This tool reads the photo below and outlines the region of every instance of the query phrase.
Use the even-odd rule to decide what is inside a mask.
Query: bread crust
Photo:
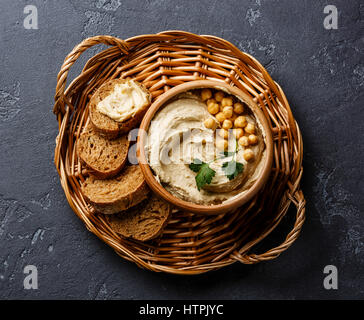
[[[136,205],[147,198],[149,190],[139,166],[137,165],[131,165],[124,168],[120,175],[115,178],[104,180],[96,179],[90,175],[81,186],[81,190],[83,195],[86,199],[95,209],[98,212],[106,214],[113,214],[127,209]]]
[[[77,141],[76,146],[77,155],[82,163],[90,169],[91,174],[100,179],[105,179],[110,178],[118,174],[124,167],[127,161],[130,142],[127,135],[124,135],[116,139],[111,140],[99,135],[91,128],[87,128],[80,136]]]
[[[128,210],[115,215],[109,215],[107,218],[111,228],[117,233],[126,238],[132,238],[141,241],[147,241],[156,238],[161,234],[169,219],[171,211],[171,205],[162,199],[153,194],[149,199],[142,202],[136,206]]]
[[[147,89],[140,82],[134,81],[146,94],[147,96],[148,103],[143,105],[132,118],[125,120],[127,121],[119,122],[114,120],[103,114],[97,110],[97,104],[102,100],[112,93],[116,84],[120,84],[124,83],[128,81],[127,79],[112,79],[103,84],[92,96],[89,103],[89,113],[90,121],[96,131],[100,134],[110,139],[115,138],[119,135],[125,133],[138,126],[144,115],[150,105],[151,101],[151,95]]]

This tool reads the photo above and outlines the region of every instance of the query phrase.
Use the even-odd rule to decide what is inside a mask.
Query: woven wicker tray
[[[297,239],[305,219],[305,200],[299,185],[302,174],[302,158],[303,150],[301,133],[282,90],[258,61],[251,56],[242,52],[226,40],[212,36],[202,36],[180,31],[169,31],[157,34],[143,35],[123,40],[109,36],[98,36],[86,39],[74,48],[66,58],[58,74],[54,110],[57,117],[59,128],[55,151],[55,164],[59,174],[61,183],[70,206],[90,231],[114,249],[121,257],[134,262],[139,266],[150,270],[181,274],[196,274],[218,269],[238,261],[245,264],[251,264],[275,258],[285,250]],[[114,233],[101,214],[97,214],[85,201],[80,191],[80,185],[89,173],[80,163],[75,152],[75,142],[86,123],[88,118],[87,103],[94,90],[107,80],[119,77],[125,78],[130,77],[142,82],[150,91],[154,99],[172,87],[187,81],[206,79],[223,81],[242,90],[254,98],[269,121],[274,139],[274,159],[272,171],[268,182],[261,192],[248,203],[233,212],[212,216],[206,216],[175,210],[169,223],[163,233],[158,239],[145,243],[125,239]],[[280,222],[287,212],[291,204],[296,207],[296,219],[293,227],[282,244],[262,254],[252,254],[253,247],[268,235]],[[104,44],[110,46],[87,61],[80,75],[78,75],[66,89],[66,80],[71,67],[84,51],[97,44]]]

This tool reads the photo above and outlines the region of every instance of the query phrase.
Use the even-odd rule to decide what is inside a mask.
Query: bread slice
[[[145,241],[153,239],[160,235],[164,227],[167,223],[170,215],[171,209],[170,205],[166,202],[153,194],[149,199],[145,200],[136,206],[118,214],[114,215],[108,216],[108,220],[111,227],[115,232],[120,234],[125,237],[143,241]]]
[[[117,139],[111,140],[99,135],[92,129],[87,128],[86,131],[81,134],[77,141],[76,148],[78,156],[82,163],[83,163],[92,170],[93,175],[100,179],[110,178],[119,173],[124,166],[127,160],[129,147],[130,142],[127,135],[124,135]]]
[[[119,79],[112,79],[103,84],[92,96],[89,103],[89,113],[91,122],[97,132],[109,138],[114,138],[121,134],[125,133],[138,126],[150,104],[151,100],[151,96],[148,90],[141,84],[133,80]],[[132,117],[124,121],[120,122],[114,120],[108,116],[102,113],[97,110],[97,104],[108,96],[113,92],[114,88],[117,84],[121,84],[128,81],[133,81],[146,93],[147,97],[148,103],[141,106],[139,108]]]
[[[141,169],[138,165],[129,165],[131,166],[126,166],[118,176],[114,178],[105,180],[96,179],[90,175],[81,186],[82,193],[88,202],[92,204],[96,211],[106,214],[113,214],[127,209],[139,203],[147,197],[149,190],[144,179]]]

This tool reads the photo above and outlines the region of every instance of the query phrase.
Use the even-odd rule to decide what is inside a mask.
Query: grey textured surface
[[[5,0],[0,3],[0,178],[0,298],[57,299],[211,299],[297,299],[364,298],[363,193],[363,141],[364,65],[363,52],[364,4],[361,0],[309,1],[270,1],[266,0],[244,1],[166,1],[98,0],[78,1],[32,0],[38,9],[39,30],[27,30],[23,28],[24,8],[30,2]],[[68,206],[53,163],[53,155],[58,126],[52,108],[57,74],[66,54],[85,37],[100,34],[109,34],[123,38],[146,33],[153,33],[169,29],[181,29],[200,34],[213,34],[227,39],[262,62],[284,89],[303,134],[304,142],[304,176],[302,185],[307,199],[307,219],[301,235],[292,247],[275,260],[250,266],[236,264],[218,271],[199,276],[185,277],[154,273],[140,269],[132,263],[122,260],[108,247],[87,230]],[[23,290],[23,268],[30,264],[37,266],[39,274],[39,290]],[[325,290],[323,286],[323,268],[330,264],[337,266],[339,274],[339,290]],[[325,30],[323,8],[329,3],[337,5],[339,13],[339,30]],[[268,248],[279,243],[292,225],[295,212],[291,211],[281,227],[263,245]],[[80,68],[79,63],[71,72],[74,76]]]

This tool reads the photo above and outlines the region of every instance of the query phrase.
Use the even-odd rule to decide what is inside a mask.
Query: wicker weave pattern
[[[238,261],[247,264],[273,259],[285,250],[297,239],[305,219],[305,199],[299,186],[302,173],[302,137],[285,96],[279,85],[273,81],[261,64],[250,55],[243,53],[230,43],[214,36],[202,36],[180,31],[169,31],[157,34],[136,36],[125,41],[109,36],[98,36],[87,39],[75,47],[65,60],[58,75],[55,99],[54,111],[57,116],[59,128],[55,152],[55,163],[69,204],[88,229],[113,248],[120,256],[150,270],[182,274],[195,274],[217,269]],[[142,82],[150,91],[154,99],[172,87],[187,81],[206,79],[223,81],[239,88],[254,98],[260,106],[270,123],[274,139],[274,162],[270,178],[264,189],[251,201],[236,211],[214,216],[205,216],[175,210],[171,220],[160,238],[148,243],[144,243],[123,239],[110,229],[102,215],[95,214],[85,201],[80,192],[80,184],[88,174],[87,168],[82,167],[75,152],[75,141],[88,120],[87,103],[94,90],[107,80],[115,77],[130,77]],[[268,235],[280,222],[292,203],[296,208],[296,220],[293,228],[281,245],[259,255],[251,253],[251,248]],[[110,47],[92,57],[85,65],[81,74],[66,88],[66,82],[69,69],[84,51],[93,46],[102,43]]]

